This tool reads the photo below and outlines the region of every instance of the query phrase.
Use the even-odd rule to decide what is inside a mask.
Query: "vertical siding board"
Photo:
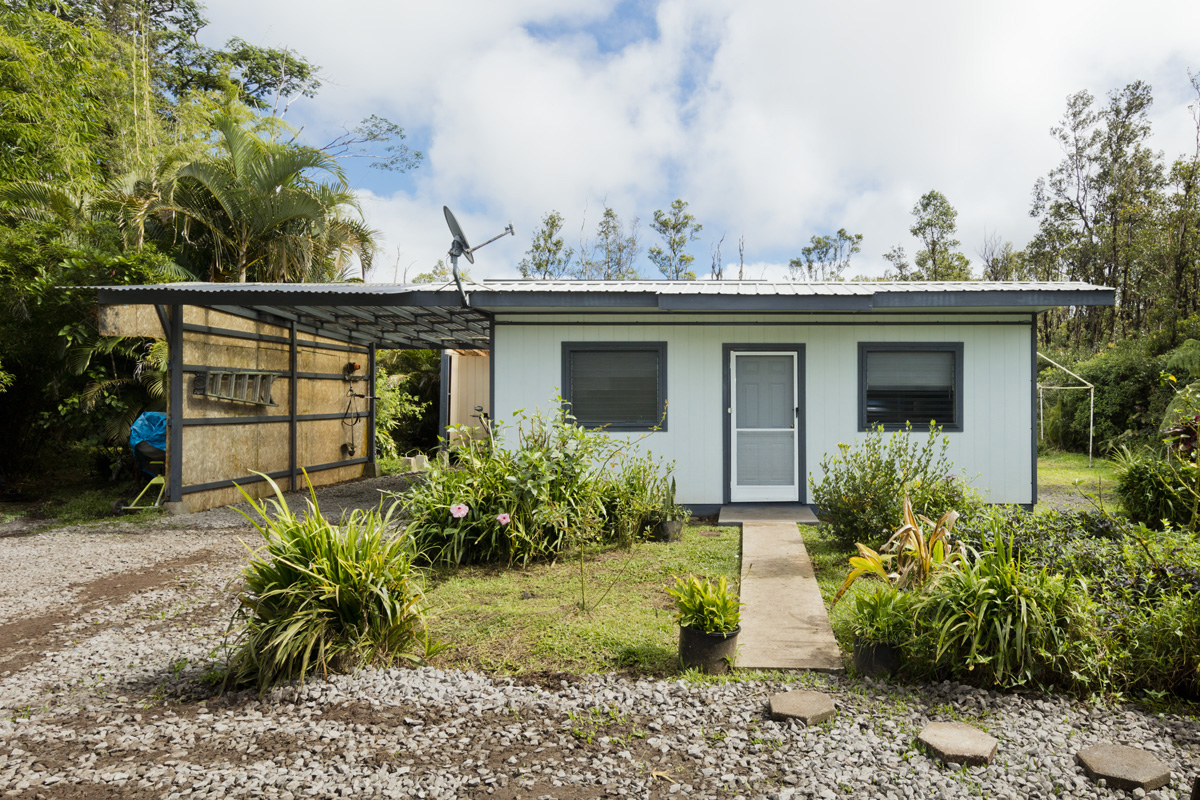
[[[508,420],[517,408],[546,410],[557,386],[561,390],[561,344],[565,341],[667,341],[667,397],[670,402],[668,430],[650,435],[644,442],[658,458],[675,461],[680,503],[720,503],[723,497],[723,427],[724,423],[722,347],[724,343],[801,343],[805,345],[805,464],[809,474],[820,481],[819,462],[840,443],[857,439],[858,383],[857,345],[858,341],[961,341],[964,345],[964,432],[951,434],[951,454],[960,473],[973,479],[988,499],[1010,502],[1029,502],[1029,370],[1027,327],[960,324],[927,327],[891,325],[841,325],[821,326],[751,325],[745,326],[623,325],[610,322],[582,323],[563,318],[561,324],[540,326],[501,325],[497,331],[495,416]]]

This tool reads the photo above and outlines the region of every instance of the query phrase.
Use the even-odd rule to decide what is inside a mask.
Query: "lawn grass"
[[[623,672],[635,676],[664,676],[678,674],[678,632],[672,603],[664,590],[675,575],[693,574],[714,579],[723,575],[737,582],[740,557],[740,528],[687,525],[681,543],[638,543],[628,550],[612,546],[588,548],[584,569],[588,610],[581,609],[580,567],[577,552],[565,554],[554,563],[535,564],[523,569],[497,566],[459,568],[434,574],[426,591],[429,631],[449,646],[431,662],[436,667],[480,670],[513,676],[562,673]]]
[[[1093,457],[1092,467],[1088,467],[1088,456],[1084,454],[1054,451],[1040,454],[1038,458],[1038,482],[1039,508],[1051,504],[1056,505],[1055,500],[1067,499],[1072,507],[1086,508],[1091,506],[1085,495],[1092,495],[1102,500],[1106,509],[1114,510],[1118,507],[1115,495],[1116,477],[1112,463],[1099,457]]]

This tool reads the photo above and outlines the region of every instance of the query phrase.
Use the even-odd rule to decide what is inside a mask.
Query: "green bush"
[[[922,665],[932,673],[981,686],[1001,685],[1014,686],[1029,683],[1090,684],[1090,662],[1086,655],[1096,647],[1091,622],[1092,609],[1084,582],[1042,569],[1026,569],[1014,555],[998,527],[991,548],[978,553],[960,568],[942,570],[913,604],[914,633],[908,648],[918,670]]]
[[[1200,696],[1200,592],[1175,590],[1135,607],[1121,619],[1119,629],[1114,632],[1114,671],[1121,687],[1128,690],[1146,690],[1152,692],[1170,692],[1194,699]]]
[[[1140,450],[1136,452],[1122,446],[1112,458],[1117,479],[1116,493],[1129,517],[1136,522],[1160,529],[1164,523],[1192,528],[1196,527],[1200,510],[1200,472],[1194,462],[1169,451]]]
[[[403,389],[399,380],[393,380],[384,369],[378,369],[376,373],[375,439],[377,456],[386,459],[394,459],[400,456],[399,448],[393,434],[402,426],[420,418],[427,410],[431,403],[419,401]]]
[[[261,691],[277,683],[311,674],[352,671],[368,664],[388,666],[398,661],[421,662],[439,649],[426,633],[421,609],[422,595],[412,538],[389,532],[390,513],[356,511],[337,525],[324,520],[313,496],[306,515],[298,517],[288,508],[274,482],[270,481],[278,497],[266,506],[247,498],[262,522],[246,516],[265,540],[243,572],[243,586],[231,628],[238,627],[227,675],[227,685],[256,684]]]
[[[434,563],[498,562],[525,564],[536,559],[554,556],[570,542],[605,541],[628,543],[641,534],[667,505],[669,468],[635,449],[636,441],[577,426],[570,415],[559,409],[547,418],[518,413],[511,442],[504,444],[504,430],[497,431],[495,447],[490,440],[457,439],[451,458],[432,466],[423,482],[400,497],[411,520],[407,531]]]
[[[1095,442],[1100,448],[1113,447],[1124,441],[1158,443],[1158,428],[1174,395],[1159,379],[1164,371],[1175,375],[1183,385],[1200,378],[1196,341],[1190,340],[1170,349],[1156,337],[1125,339],[1083,359],[1068,353],[1052,353],[1055,359],[1095,386],[1094,416]],[[1045,415],[1046,440],[1052,447],[1078,452],[1086,451],[1089,431],[1089,393],[1085,391],[1046,392]],[[1050,385],[1074,385],[1078,382],[1050,365],[1041,365],[1038,382]]]
[[[931,424],[928,437],[922,442],[912,435],[911,426],[885,436],[881,426],[874,428],[853,444],[840,444],[837,451],[821,458],[820,469],[824,476],[820,483],[810,478],[811,497],[818,508],[821,521],[831,525],[835,536],[842,543],[877,543],[888,538],[902,516],[904,496],[909,496],[916,511],[935,520],[952,508],[965,513],[981,504],[979,498],[953,474],[953,466],[947,457],[948,437],[940,436],[940,428]]]

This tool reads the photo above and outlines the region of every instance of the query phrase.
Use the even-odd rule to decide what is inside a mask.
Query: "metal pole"
[[[1094,427],[1094,387],[1091,387],[1089,393],[1089,468],[1092,468],[1093,441]]]
[[[377,387],[376,382],[376,346],[373,342],[369,345],[368,364],[368,385],[367,398],[369,411],[367,435],[368,439],[367,448],[368,465],[376,465],[376,415],[377,411],[376,404]]]
[[[170,306],[168,315],[170,327],[167,333],[168,338],[169,416],[167,469],[168,475],[167,500],[171,503],[181,503],[182,499],[183,395],[183,306],[179,304]]]
[[[298,490],[298,456],[297,452],[298,420],[297,400],[298,396],[297,377],[298,356],[297,349],[297,323],[293,320],[290,324],[289,377],[289,468],[290,483],[289,488],[292,492]]]
[[[1044,430],[1044,391],[1040,386],[1038,390],[1039,400],[1039,414],[1040,436],[1041,441],[1045,441]]]

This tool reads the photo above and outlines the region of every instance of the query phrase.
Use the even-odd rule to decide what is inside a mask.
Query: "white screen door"
[[[798,502],[799,496],[797,413],[797,355],[793,352],[732,352],[731,357],[731,478],[730,497],[732,502]]]

